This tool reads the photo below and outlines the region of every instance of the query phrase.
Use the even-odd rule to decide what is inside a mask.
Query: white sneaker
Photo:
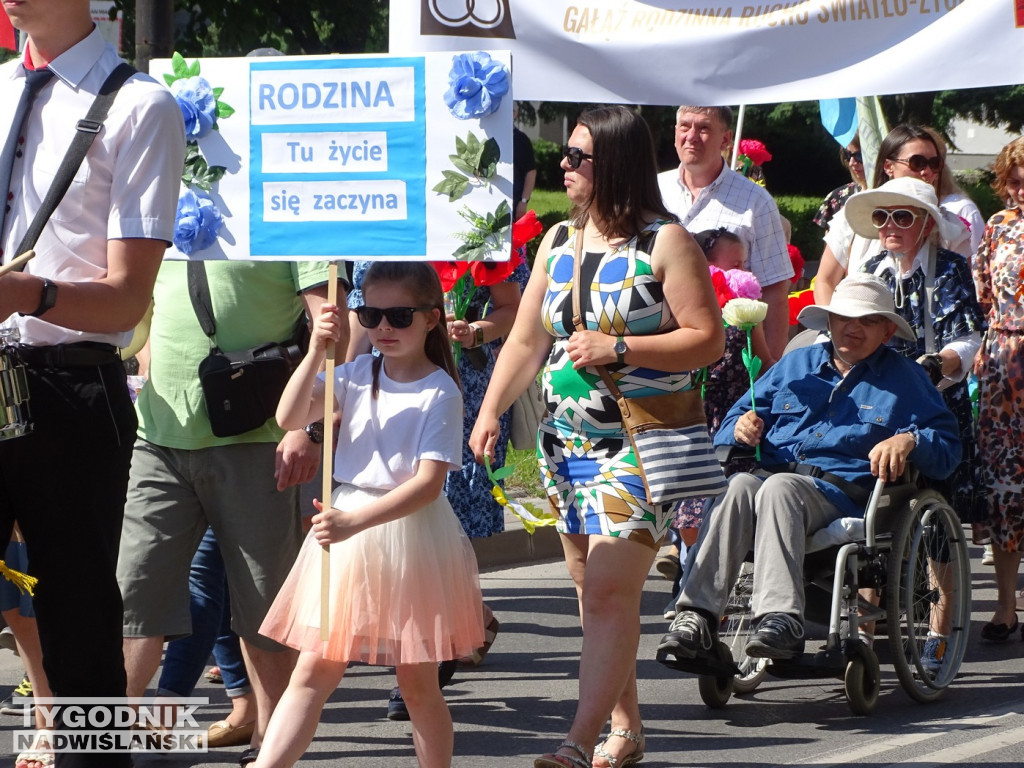
[[[993,545],[991,543],[984,545],[983,554],[981,560],[981,565],[994,565]]]

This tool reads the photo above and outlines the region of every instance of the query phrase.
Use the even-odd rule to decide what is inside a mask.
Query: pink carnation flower
[[[762,289],[756,277],[749,271],[737,269],[733,269],[725,272],[725,277],[728,284],[733,293],[739,298],[756,299],[760,299],[762,295]]]

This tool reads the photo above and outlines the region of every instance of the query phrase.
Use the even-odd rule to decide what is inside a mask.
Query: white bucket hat
[[[872,315],[881,315],[897,325],[896,335],[908,340],[917,341],[917,336],[906,321],[896,313],[893,296],[887,284],[879,277],[865,273],[857,273],[848,276],[839,283],[828,306],[810,305],[801,310],[798,316],[798,321],[808,328],[819,331],[827,331],[829,315],[837,315],[851,318]]]
[[[879,230],[872,224],[871,217],[874,210],[881,207],[903,206],[925,210],[933,220],[942,241],[947,243],[956,241],[963,236],[963,226],[957,221],[947,220],[939,206],[934,188],[929,184],[917,178],[908,176],[892,179],[875,189],[865,190],[851,196],[846,203],[843,210],[851,227],[856,234],[867,239],[879,239]]]

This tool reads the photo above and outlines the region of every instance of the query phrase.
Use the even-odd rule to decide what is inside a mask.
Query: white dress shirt
[[[660,173],[658,179],[664,204],[668,210],[678,216],[683,226],[693,234],[706,230],[724,227],[743,239],[747,246],[748,256],[747,267],[764,287],[791,279],[794,274],[777,204],[766,190],[723,164],[723,168],[720,174],[694,198],[689,190],[682,182],[679,168]]]
[[[168,90],[146,75],[136,73],[119,91],[101,130],[66,193],[35,245],[36,257],[27,264],[26,272],[59,281],[79,282],[100,279],[107,274],[107,240],[130,238],[172,240],[185,144],[182,113]],[[23,152],[13,167],[10,206],[0,239],[0,258],[9,262],[46,193],[74,135],[77,121],[86,115],[102,83],[121,60],[95,27],[88,37],[49,63],[56,76],[39,94],[25,123]],[[15,315],[6,324],[17,324],[24,344],[47,345],[90,340],[123,346],[132,334],[100,334],[72,331],[37,318]],[[16,104],[23,88],[25,71],[21,60],[13,60],[0,67],[0,104]],[[0,138],[10,133],[13,109],[0,111]]]

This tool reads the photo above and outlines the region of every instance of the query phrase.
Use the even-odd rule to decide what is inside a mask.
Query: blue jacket
[[[797,462],[816,466],[869,490],[873,485],[868,454],[875,445],[896,434],[916,431],[918,443],[909,457],[925,476],[940,479],[949,476],[960,461],[961,450],[956,421],[921,366],[885,346],[852,368],[844,378],[831,362],[832,344],[816,344],[789,352],[754,384],[757,414],[765,423],[761,444],[761,464],[768,466]],[[738,445],[733,431],[739,417],[751,408],[750,391],[729,410],[715,437],[715,445]],[[864,512],[837,488],[821,480],[814,481],[829,500],[848,516],[861,516]]]

